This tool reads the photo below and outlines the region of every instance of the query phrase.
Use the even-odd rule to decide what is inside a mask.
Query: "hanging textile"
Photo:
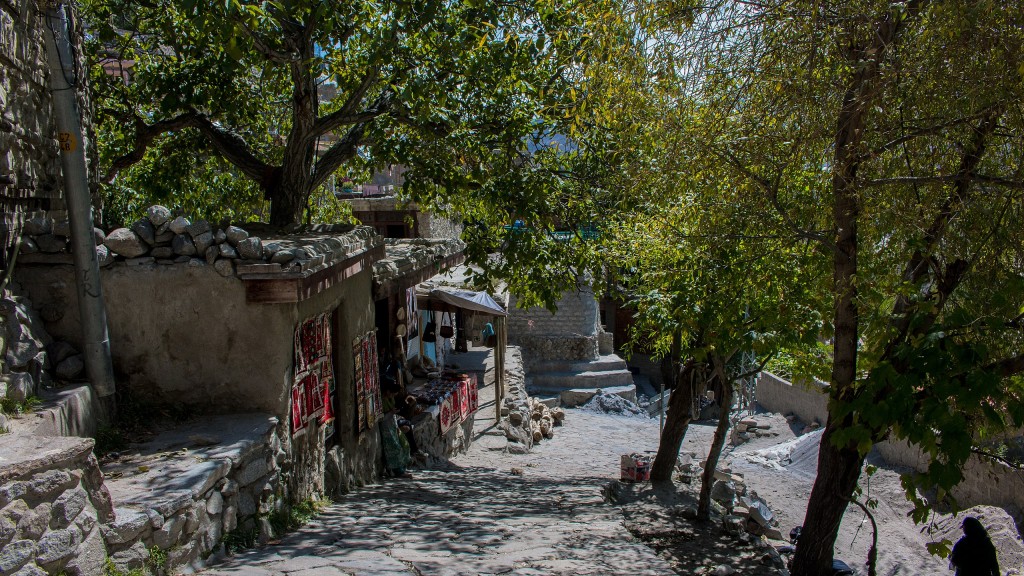
[[[291,413],[292,435],[303,434],[314,420],[326,425],[332,423],[334,418],[334,396],[336,389],[333,370],[332,353],[331,319],[332,313],[328,312],[314,316],[300,323],[295,332],[294,341],[294,381],[291,393]]]
[[[374,426],[382,412],[382,402],[380,386],[380,376],[377,351],[377,340],[375,332],[369,332],[361,338],[357,338],[353,344],[353,354],[355,368],[354,373],[355,404],[357,409],[357,432],[361,432]]]
[[[418,312],[416,293],[415,287],[411,287],[406,290],[406,305],[408,328],[408,337],[410,340],[418,336],[419,317]]]

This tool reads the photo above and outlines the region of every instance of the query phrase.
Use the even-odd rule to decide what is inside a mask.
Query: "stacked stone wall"
[[[0,574],[24,576],[61,573],[71,576],[101,574],[106,557],[106,552],[100,524],[112,520],[113,508],[96,460],[92,453],[93,441],[88,439],[9,436],[0,440],[7,463],[0,470]]]
[[[28,218],[49,213],[51,217],[62,218],[65,210],[57,134],[52,112],[52,99],[49,89],[49,66],[44,42],[45,20],[37,0],[9,0],[0,3],[0,215],[0,240],[3,244],[4,258],[20,233],[24,221]],[[73,30],[71,36],[78,72],[78,106],[86,138],[85,145],[91,183],[96,184],[96,154],[94,140],[90,137],[92,126],[88,96],[85,86],[86,78],[82,28],[70,3],[68,9]]]
[[[270,419],[261,436],[241,447],[232,447],[223,454],[198,464],[187,475],[187,482],[159,494],[139,494],[118,504],[115,520],[101,527],[111,562],[120,570],[125,572],[162,563],[166,572],[174,572],[179,569],[200,569],[211,554],[220,551],[226,535],[235,531],[241,540],[268,541],[273,535],[269,519],[272,513],[282,511],[286,504],[280,473],[287,463],[274,419]],[[166,558],[158,562],[154,556],[159,554]],[[125,489],[116,487],[115,495]]]

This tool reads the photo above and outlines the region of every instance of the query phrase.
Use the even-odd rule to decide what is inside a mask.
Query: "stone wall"
[[[0,451],[5,457],[0,471],[0,574],[36,575],[62,573],[68,576],[95,575],[102,573],[106,553],[101,524],[112,520],[113,514],[110,497],[103,483],[103,476],[92,453],[93,440],[77,438],[59,438],[9,434],[0,436]]]
[[[518,308],[515,296],[510,296],[508,323],[509,343],[522,347],[527,364],[551,360],[594,360],[600,356],[600,319],[599,306],[591,289],[583,287],[578,290],[567,291],[558,302],[555,314],[542,307]]]
[[[0,235],[4,256],[17,238],[25,218],[47,213],[56,218],[63,218],[65,205],[61,195],[63,186],[56,127],[52,115],[52,100],[49,90],[49,68],[44,40],[45,22],[36,0],[8,0],[0,3],[0,215]],[[82,119],[91,181],[95,184],[95,145],[91,137],[91,119],[87,92],[84,88],[86,79],[82,29],[73,9],[69,8],[74,52],[78,59],[77,69],[81,71],[78,94],[79,110],[84,112]]]
[[[207,556],[220,550],[225,534],[234,531],[265,541],[273,536],[268,516],[286,505],[281,475],[287,460],[279,436],[277,419],[266,415],[250,414],[215,418],[207,426],[208,433],[200,434],[218,442],[214,446],[168,452],[180,444],[174,432],[164,434],[149,443],[165,449],[152,453],[153,446],[142,447],[152,456],[141,465],[134,461],[114,473],[125,474],[107,482],[116,504],[116,520],[101,526],[111,562],[123,572],[154,565],[153,552],[158,550],[165,554],[167,572],[176,572],[180,569],[201,569]]]

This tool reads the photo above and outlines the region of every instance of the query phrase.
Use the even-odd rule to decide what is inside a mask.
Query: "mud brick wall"
[[[92,454],[93,440],[78,438],[52,438],[11,434],[0,436],[0,452],[4,453],[6,461],[0,471],[0,574],[65,574],[69,576],[101,574],[106,555],[100,524],[113,519],[112,505],[96,460]]]

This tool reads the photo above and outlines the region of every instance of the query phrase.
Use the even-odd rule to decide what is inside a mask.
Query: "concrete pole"
[[[70,40],[68,23],[64,5],[57,4],[48,6],[45,16],[47,53],[51,71],[50,78],[54,114],[58,132],[71,237],[71,243],[83,337],[83,354],[89,379],[98,397],[109,397],[115,394],[115,382],[112,367],[106,317],[101,288],[93,225],[91,198],[88,183],[83,136],[76,102],[77,88],[72,83],[75,79],[75,62]]]

